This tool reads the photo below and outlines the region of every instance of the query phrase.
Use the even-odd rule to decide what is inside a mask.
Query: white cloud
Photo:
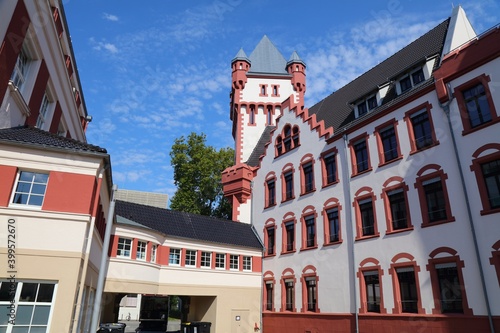
[[[117,54],[118,52],[118,48],[114,44],[104,41],[96,41],[95,38],[91,37],[89,41],[92,46],[93,49],[98,51],[105,50],[113,54]]]
[[[105,13],[103,13],[102,17],[106,20],[115,22],[118,21],[119,21],[119,19],[116,15]]]

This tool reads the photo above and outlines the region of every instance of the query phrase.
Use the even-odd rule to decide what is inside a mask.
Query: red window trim
[[[404,120],[407,125],[410,144],[411,148],[410,155],[420,152],[433,147],[440,144],[436,137],[433,121],[431,113],[432,105],[428,102],[426,102],[410,110],[405,113]],[[426,109],[428,116],[431,132],[433,143],[430,145],[421,149],[417,149],[415,142],[414,132],[413,127],[411,120],[411,116],[416,113],[422,110],[422,109]]]
[[[267,97],[268,95],[268,91],[267,86],[269,85],[265,84],[259,84],[259,96],[262,97]]]
[[[371,161],[368,140],[369,136],[366,132],[362,134],[355,137],[350,140],[349,141],[348,146],[350,151],[351,157],[351,168],[352,172],[351,177],[353,177],[372,171],[372,166]],[[365,140],[367,153],[367,159],[368,167],[367,169],[360,172],[357,171],[357,164],[356,155],[354,147],[354,143],[355,144],[363,140],[364,139]]]
[[[446,184],[447,174],[443,171],[439,165],[435,164],[430,164],[420,169],[417,173],[417,177],[414,186],[417,190],[420,203],[422,217],[422,221],[421,228],[429,227],[445,223],[454,222],[455,218],[452,214],[450,201]],[[431,222],[429,220],[427,212],[428,212],[427,201],[425,196],[425,192],[423,186],[423,182],[430,179],[440,177],[446,206],[446,219],[441,221]],[[427,173],[428,170],[434,170],[433,172]]]
[[[276,281],[273,272],[269,271],[266,271],[263,275],[264,284],[263,293],[263,302],[262,306],[263,312],[274,312],[276,311],[275,306],[275,293]],[[272,301],[273,299],[272,310],[267,310],[267,288],[264,286],[270,281],[273,287],[272,290],[273,294]]]
[[[490,203],[488,199],[488,194],[481,167],[481,164],[493,161],[494,160],[500,159],[500,144],[496,143],[491,143],[483,146],[478,149],[473,153],[473,157],[472,164],[470,167],[471,171],[473,171],[475,175],[481,202],[483,208],[480,212],[481,215],[485,215],[497,213],[500,213],[500,208],[496,208],[492,209],[490,206]],[[486,150],[497,150],[494,152],[481,156]]]
[[[277,179],[276,175],[274,171],[267,173],[264,183],[265,195],[265,199],[264,208],[269,208],[273,207],[277,205],[277,200],[278,188]],[[274,203],[273,205],[269,205],[269,193],[268,184],[270,181],[274,181],[275,198]]]
[[[293,253],[296,251],[297,241],[297,220],[293,212],[289,212],[284,215],[281,226],[282,230],[282,246],[281,253],[284,254]],[[290,223],[288,222],[293,222],[294,226],[294,239],[293,246],[292,250],[288,251],[287,250],[287,246],[286,227],[286,223]]]
[[[256,105],[252,104],[250,105],[248,105],[246,109],[246,113],[248,114],[248,121],[247,126],[256,126],[256,122],[257,123],[256,119],[258,112],[258,108]],[[253,114],[253,123],[252,120],[252,112]]]
[[[304,195],[309,194],[316,191],[315,180],[315,174],[314,169],[315,161],[314,157],[310,152],[302,157],[299,168],[300,170],[300,182],[301,196]],[[311,164],[312,170],[313,182],[312,186],[312,190],[306,192],[306,185],[305,180],[304,167],[309,164]]]
[[[425,310],[422,306],[421,290],[420,286],[419,279],[420,266],[416,264],[413,256],[407,253],[400,253],[392,258],[389,270],[388,269],[389,273],[392,277],[393,290],[394,304],[395,305],[391,312],[394,314],[408,314],[402,312],[401,300],[399,283],[396,270],[398,268],[412,267],[414,271],[416,288],[417,296],[417,314],[425,314]],[[405,259],[404,261],[400,261],[401,259]]]
[[[288,163],[283,167],[282,171],[281,178],[282,187],[281,185],[282,193],[282,198],[281,202],[283,203],[289,201],[291,201],[295,199],[295,168],[294,168],[292,163]],[[287,199],[286,194],[286,188],[285,175],[291,172],[292,174],[292,193],[293,191],[291,198]]]
[[[319,279],[316,268],[312,265],[307,265],[302,271],[302,275],[300,279],[302,288],[302,307],[301,312],[320,313],[318,297],[319,295],[318,291],[319,289],[318,285]],[[307,287],[306,283],[306,279],[314,276],[316,283],[316,307],[314,311],[308,310]]]
[[[295,149],[300,146],[300,130],[298,126],[297,125],[293,126],[288,123],[283,126],[282,132],[278,135],[277,136],[275,143],[275,157],[278,157],[287,153]],[[290,148],[289,150],[285,150],[285,145],[284,143],[287,138],[291,139],[290,140]],[[287,127],[290,128],[290,134],[289,136],[285,136],[285,130]],[[281,153],[278,153],[278,146],[281,146]],[[297,138],[297,142],[296,144],[294,138],[296,137]]]
[[[356,229],[356,234],[355,241],[374,238],[379,236],[380,234],[378,230],[378,227],[376,211],[376,204],[375,206],[376,197],[373,191],[370,187],[361,187],[355,194],[353,205],[355,209]],[[372,204],[374,223],[374,235],[363,236],[362,231],[362,225],[361,214],[359,204],[359,202],[368,198],[372,198]],[[366,195],[361,193],[366,192]]]
[[[315,249],[318,247],[318,227],[317,219],[318,215],[316,211],[314,206],[310,205],[305,207],[302,211],[301,219],[301,246],[300,251]],[[312,215],[314,218],[314,226],[315,230],[314,241],[314,245],[309,247],[307,245],[307,233],[306,218],[311,217]]]
[[[457,272],[460,284],[460,289],[462,296],[463,315],[473,315],[473,311],[468,305],[462,270],[465,266],[463,261],[454,249],[447,247],[441,247],[432,251],[429,255],[429,262],[426,266],[427,271],[429,271],[435,307],[431,310],[433,314],[442,314],[440,299],[440,292],[439,283],[435,266],[436,264],[447,263],[455,263],[457,268]],[[436,258],[439,255],[444,253],[449,256]]]
[[[337,198],[330,198],[324,203],[322,212],[323,218],[324,242],[324,246],[329,246],[343,243],[342,236],[342,227],[341,214],[342,206]],[[338,211],[338,236],[339,240],[334,242],[330,242],[330,235],[329,222],[328,218],[327,211],[336,207]]]
[[[491,247],[495,250],[490,253],[492,253],[492,257],[490,259],[490,264],[494,266],[496,271],[498,282],[500,287],[500,240],[498,241]]]
[[[376,138],[378,151],[379,161],[379,167],[389,164],[402,159],[403,157],[401,153],[400,144],[397,128],[398,121],[394,118],[376,127],[375,128],[374,134]],[[397,157],[394,159],[389,161],[385,161],[383,143],[380,135],[380,131],[385,129],[389,127],[389,126],[393,126],[395,134],[396,141],[397,147]]]
[[[413,230],[414,228],[411,221],[411,217],[409,203],[408,199],[407,194],[409,187],[404,181],[402,177],[396,176],[389,178],[385,183],[384,181],[381,197],[382,201],[383,199],[386,221],[386,234],[391,234],[403,232]],[[388,194],[390,192],[398,189],[402,189],[405,201],[407,217],[407,228],[396,230],[393,229],[391,209]],[[390,184],[394,184],[390,186]]]
[[[280,85],[278,84],[273,84],[271,87],[272,91],[271,89],[271,96],[274,97],[280,97],[280,93],[279,91]],[[276,95],[274,92],[275,88],[276,90]]]
[[[274,257],[277,253],[276,249],[277,245],[276,241],[277,235],[277,226],[275,221],[272,217],[265,222],[263,230],[264,238],[264,245],[265,249],[264,253],[264,257]],[[274,229],[274,245],[273,252],[272,254],[268,254],[268,247],[269,247],[267,231],[269,229]]]
[[[281,280],[280,278],[281,290],[281,307],[280,312],[293,312],[297,312],[296,307],[296,279],[294,271],[290,268],[286,268],[282,273]],[[293,282],[294,287],[293,304],[293,309],[290,311],[291,310],[286,310],[286,295],[285,280],[292,280]]]
[[[334,185],[338,183],[339,183],[338,167],[337,162],[338,149],[335,147],[321,153],[320,157],[321,161],[322,177],[322,186],[323,188]],[[335,158],[335,163],[336,167],[335,169],[336,173],[335,177],[335,181],[331,183],[327,183],[327,175],[325,161],[325,157],[331,155],[329,154],[334,154]]]
[[[488,82],[491,82],[490,76],[484,73],[454,88],[454,95],[456,98],[458,106],[463,127],[462,135],[466,135],[500,122],[500,118],[497,113],[495,107],[492,97]],[[486,97],[490,109],[492,121],[488,122],[480,125],[474,128],[471,128],[469,117],[465,101],[463,97],[463,91],[472,87],[480,83],[481,83],[485,89]]]
[[[384,305],[384,297],[383,288],[382,277],[384,273],[380,265],[379,261],[372,257],[362,260],[358,269],[357,276],[359,281],[360,299],[360,304],[359,313],[364,314],[373,312],[368,312],[367,299],[366,291],[365,286],[365,281],[364,277],[363,272],[374,271],[378,271],[379,280],[380,296],[380,314],[386,314],[387,311]]]

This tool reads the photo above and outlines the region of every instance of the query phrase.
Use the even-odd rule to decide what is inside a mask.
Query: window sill
[[[370,239],[377,238],[381,235],[378,232],[374,235],[365,236],[357,237],[356,236],[355,241],[361,241]]]
[[[386,235],[389,235],[401,233],[414,230],[414,228],[413,226],[409,226],[409,227],[401,229],[393,230],[388,230],[386,233]]]
[[[337,184],[340,182],[337,180],[336,181],[329,183],[325,184],[325,182],[322,186],[323,189]]]
[[[331,242],[323,244],[323,247],[338,245],[342,244],[343,242],[341,238],[339,241]]]
[[[421,224],[421,226],[422,228],[431,227],[438,225],[444,224],[452,222],[456,221],[455,220],[455,218],[453,217],[450,218],[446,220],[444,220],[433,222],[426,222]]]
[[[280,203],[286,203],[294,200],[295,198],[295,196],[292,197],[284,200]]]
[[[316,245],[309,247],[304,247],[300,249],[300,252],[305,251],[317,249],[319,247]]]
[[[365,174],[371,172],[373,170],[372,167],[369,167],[368,169],[361,172],[359,172],[351,174],[351,178],[357,177],[357,176]]]
[[[292,251],[282,251],[281,254],[282,255],[292,254],[296,252],[295,250],[290,250]]]
[[[434,147],[440,144],[439,141],[437,141],[432,144],[423,148],[419,149],[415,149],[409,152],[411,153],[408,154],[412,155],[426,150]]]
[[[264,207],[264,209],[268,209],[273,208],[276,206],[276,203],[272,205],[268,205]]]
[[[390,164],[403,159],[403,156],[401,155],[397,157],[396,158],[389,161],[386,161],[382,163],[379,163],[378,167],[382,167]]]
[[[464,136],[470,134],[488,127],[492,125],[496,124],[500,122],[500,117],[497,117],[486,123],[484,123],[480,125],[473,128],[464,129],[462,132],[462,136]],[[463,120],[466,121],[467,121],[467,119]]]
[[[493,209],[481,210],[480,213],[481,216],[493,214],[498,213],[500,213],[500,208],[495,208]]]
[[[300,196],[306,196],[306,195],[314,193],[316,190],[317,189],[312,189],[312,190],[305,192],[301,193]]]
[[[264,258],[271,258],[276,256],[276,253],[272,253],[274,254],[266,254],[265,253]]]

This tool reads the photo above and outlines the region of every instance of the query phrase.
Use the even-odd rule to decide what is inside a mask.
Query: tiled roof
[[[387,59],[322,100],[308,110],[310,114],[315,114],[318,121],[324,120],[325,127],[333,127],[334,130],[347,126],[354,120],[354,113],[352,107],[348,104],[358,99],[362,98],[372,92],[376,91],[378,86],[388,82],[399,74],[432,56],[436,55],[440,55],[444,44],[449,23],[449,19],[437,26]],[[390,90],[384,99],[382,107],[396,98],[400,98],[394,92]],[[393,85],[390,89],[394,89]]]
[[[115,214],[120,217],[157,231],[167,236],[196,240],[213,243],[231,245],[252,248],[261,249],[262,245],[249,224],[221,219],[189,213],[176,211],[117,200],[115,208]]]
[[[282,74],[290,75],[286,70],[287,62],[283,56],[278,50],[272,43],[266,35],[265,35],[250,55],[249,59],[251,62],[251,67],[248,73],[258,73],[277,74],[284,75]]]
[[[255,146],[254,149],[248,159],[245,163],[249,166],[258,166],[259,164],[260,157],[265,151],[266,144],[270,141],[271,137],[271,133],[275,128],[275,126],[267,126],[264,130],[259,140]]]
[[[46,148],[47,147],[66,150],[78,151],[82,152],[101,153],[107,154],[106,149],[93,145],[85,143],[72,139],[64,137],[35,128],[26,126],[20,126],[18,127],[0,129],[0,142],[8,142],[12,143],[25,144],[30,146]]]

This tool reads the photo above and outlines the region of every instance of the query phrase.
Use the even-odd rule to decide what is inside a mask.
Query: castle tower
[[[253,172],[258,163],[258,158],[262,148],[269,138],[272,129],[276,124],[276,119],[280,116],[283,103],[288,100],[291,104],[303,106],[306,83],[305,78],[305,64],[295,51],[288,62],[273,44],[268,37],[264,36],[248,58],[241,48],[231,62],[232,70],[232,85],[230,109],[230,118],[233,122],[232,133],[235,140],[235,166],[224,171],[223,178],[225,196],[231,201],[233,208],[233,220],[245,222],[250,222],[250,210],[251,182],[253,178]]]

